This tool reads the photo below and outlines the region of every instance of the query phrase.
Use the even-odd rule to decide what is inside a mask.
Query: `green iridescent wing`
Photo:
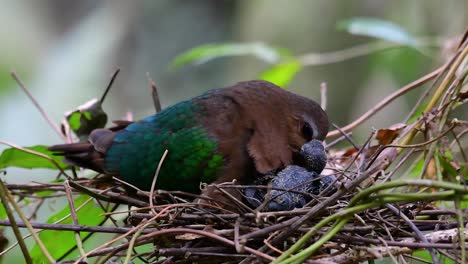
[[[224,163],[223,157],[217,151],[217,141],[211,137],[203,127],[197,124],[197,120],[203,112],[202,106],[195,104],[192,99],[172,106],[157,114],[130,125],[122,131],[115,137],[111,146],[106,153],[105,162],[105,168],[107,172],[116,173],[124,180],[144,190],[149,190],[158,164],[165,150],[168,149],[168,155],[164,161],[157,182],[156,188],[170,190],[179,190],[191,192],[199,192],[199,182],[213,182]]]

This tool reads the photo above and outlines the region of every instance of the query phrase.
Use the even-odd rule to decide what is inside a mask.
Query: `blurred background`
[[[428,49],[423,51],[410,48],[393,49],[331,64],[304,66],[288,85],[287,89],[311,98],[320,99],[319,85],[326,81],[328,88],[327,111],[332,122],[343,127],[395,90],[429,72],[442,64],[450,53],[450,44],[456,43],[456,38],[462,35],[467,25],[468,2],[463,0],[413,0],[409,1],[361,0],[346,1],[308,0],[285,1],[275,0],[238,1],[218,0],[194,1],[165,0],[155,1],[65,1],[61,0],[17,1],[0,0],[0,139],[23,146],[56,144],[62,141],[51,129],[30,101],[9,75],[11,70],[16,71],[37,100],[58,124],[63,118],[63,112],[73,109],[92,98],[101,96],[112,74],[119,67],[121,71],[103,106],[111,120],[123,118],[129,110],[137,120],[154,112],[146,73],[156,82],[163,107],[199,94],[209,89],[227,86],[242,80],[255,79],[271,65],[253,56],[242,56],[218,58],[198,65],[187,65],[171,70],[168,65],[177,55],[202,44],[226,42],[260,42],[287,49],[295,56],[332,52],[371,42],[376,39],[350,34],[336,28],[340,21],[356,17],[369,17],[387,20],[399,25],[413,35],[427,40]],[[419,89],[398,100],[356,130],[354,136],[361,139],[367,136],[371,128],[387,127],[394,123],[402,121],[423,89]],[[53,179],[48,171],[35,170],[32,178],[23,178],[24,170],[9,170],[4,179],[9,182]]]
[[[352,120],[393,91],[437,67],[445,60],[442,45],[463,33],[467,24],[467,2],[462,0],[437,1],[378,1],[374,0],[334,1],[229,1],[225,0],[195,1],[10,1],[0,0],[0,36],[0,119],[1,123],[0,138],[21,145],[52,144],[60,141],[8,73],[15,69],[35,97],[56,122],[61,122],[65,111],[73,109],[92,98],[101,96],[114,70],[121,67],[121,72],[103,106],[112,120],[121,118],[130,110],[136,119],[154,113],[148,85],[147,72],[156,81],[163,107],[213,88],[224,87],[243,80],[254,79],[271,65],[252,56],[218,58],[199,65],[187,65],[171,71],[167,65],[179,54],[201,44],[224,42],[262,42],[289,50],[295,55],[331,52],[374,41],[370,37],[355,36],[337,29],[337,22],[354,17],[370,17],[388,20],[401,26],[414,36],[430,38],[435,47],[424,53],[409,48],[395,49],[326,65],[306,66],[296,75],[288,86],[289,90],[319,100],[319,88],[321,81],[328,84],[328,112],[332,121],[341,126]],[[400,120],[419,93],[415,92],[393,104],[368,123],[375,127],[387,126]],[[369,126],[363,126],[362,133],[368,133]]]

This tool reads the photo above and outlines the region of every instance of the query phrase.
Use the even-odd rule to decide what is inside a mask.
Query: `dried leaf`
[[[379,129],[376,134],[375,139],[378,140],[379,144],[383,145],[387,145],[391,143],[399,134],[400,131],[405,127],[406,127],[406,124],[398,123],[399,124],[395,124],[388,128],[384,129]]]
[[[346,149],[342,155],[344,157],[349,157],[353,155],[359,151],[360,150],[354,147],[349,147],[351,148]]]

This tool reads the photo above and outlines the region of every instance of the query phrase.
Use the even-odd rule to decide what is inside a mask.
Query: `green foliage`
[[[418,179],[420,176],[420,174],[424,166],[425,160],[422,154],[421,153],[419,157],[417,157],[417,163],[413,164],[413,166],[408,174],[405,178],[408,179]]]
[[[277,62],[282,57],[288,55],[289,52],[284,49],[275,48],[266,44],[259,42],[261,43],[218,43],[202,45],[189,50],[177,56],[170,64],[170,68],[175,69],[190,63],[201,64],[213,59],[230,56],[253,55],[266,62],[271,63]]]
[[[275,64],[257,77],[260,79],[269,81],[281,87],[286,87],[300,70],[301,70],[302,66],[298,60],[291,56],[291,52],[285,49],[272,47],[262,43],[223,43],[219,44],[213,44],[201,45],[179,55],[171,62],[170,67],[173,69],[178,68],[189,63],[193,63],[200,64],[216,58],[229,56],[252,55],[257,57],[268,63],[273,63]]]
[[[291,60],[286,62],[275,65],[270,68],[261,74],[260,73],[259,79],[265,80],[273,83],[281,87],[286,87],[292,80],[295,76],[302,68],[301,64],[296,60]]]
[[[413,47],[417,46],[418,42],[413,36],[400,26],[389,21],[379,19],[371,18],[363,18],[354,18],[347,20],[342,21],[337,24],[337,28],[341,30],[345,30],[351,34],[372,37],[404,45],[413,46]]]
[[[51,161],[43,157],[26,152],[20,149],[14,148],[9,148],[4,150],[0,156],[0,169],[10,167],[14,167],[30,169],[36,168],[59,169]],[[54,156],[47,148],[47,146],[39,145],[29,147],[24,148],[35,152],[40,153],[47,156],[55,161],[60,167],[64,169],[70,167],[61,161],[64,157]]]
[[[371,71],[385,71],[390,73],[393,79],[397,81],[398,85],[402,86],[414,80],[414,77],[420,75],[423,70],[428,64],[429,59],[425,56],[421,56],[420,52],[414,49],[407,47],[402,48],[393,50],[385,52],[375,54],[371,56],[369,62]]]
[[[0,203],[0,219],[2,219],[2,220],[7,218],[7,216],[3,203]]]
[[[201,64],[216,58],[229,56],[252,55],[257,57],[268,63],[273,64],[269,69],[259,75],[260,79],[269,81],[283,87],[287,86],[301,69],[303,67],[297,57],[292,56],[291,52],[285,49],[273,47],[261,42],[259,43],[217,43],[201,45],[191,49],[175,57],[170,64],[170,69],[176,69],[190,63]],[[352,34],[372,37],[399,44],[415,48],[418,48],[418,40],[404,29],[398,25],[388,21],[372,18],[353,18],[338,23],[338,29],[344,30]],[[389,57],[383,57],[383,61],[389,61],[386,65],[392,66],[391,70],[396,74],[403,75],[398,79],[405,82],[413,77],[416,66],[421,64],[421,57],[419,53],[406,50],[403,52],[394,54]],[[412,56],[408,58],[408,51]],[[382,58],[377,60],[381,62]],[[383,63],[377,63],[379,66]],[[408,67],[401,67],[405,65]]]
[[[45,230],[38,235],[51,254],[56,259],[61,257],[76,245],[76,242],[74,232],[58,230]],[[105,211],[92,201],[82,207],[77,213],[77,217],[79,225],[97,226],[104,220],[104,216],[101,214]],[[47,260],[37,244],[36,244],[30,252],[31,256],[35,263],[47,263]],[[68,203],[63,209],[50,217],[47,221],[47,223],[54,223],[70,214],[70,209]],[[75,207],[77,208],[87,201],[90,197],[86,195],[79,195],[74,201]],[[74,223],[69,215],[64,221],[60,222],[62,224],[67,224],[71,225]],[[81,239],[89,232],[80,232]],[[68,257],[72,258],[80,257],[77,255]]]
[[[432,258],[430,254],[427,250],[419,250],[412,253],[412,256],[425,260],[429,263],[433,262],[432,261]],[[454,263],[451,259],[447,258],[444,256],[440,256],[440,262],[438,263],[445,264],[452,264]],[[422,261],[414,261],[410,263],[412,263],[416,264],[417,263],[425,263]]]
[[[460,174],[457,171],[450,163],[452,160],[452,154],[451,152],[447,152],[442,155],[442,153],[436,153],[438,154],[438,158],[443,169],[443,170],[447,175],[448,176],[452,178],[456,177]]]

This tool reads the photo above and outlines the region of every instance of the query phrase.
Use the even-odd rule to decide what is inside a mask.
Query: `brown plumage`
[[[323,140],[328,132],[328,119],[325,113],[316,102],[284,90],[271,83],[264,81],[246,81],[227,88],[210,91],[202,95],[174,105],[155,115],[117,129],[99,129],[92,132],[87,143],[68,144],[53,146],[50,149],[64,155],[68,163],[115,175],[141,188],[148,190],[158,161],[166,148],[169,152],[157,181],[158,188],[196,192],[201,181],[218,183],[236,180],[240,184],[250,183],[256,175],[278,170],[293,163],[293,158],[303,144],[313,138]],[[215,188],[207,188],[203,194],[222,200]],[[235,197],[240,197],[238,192],[230,191]]]

